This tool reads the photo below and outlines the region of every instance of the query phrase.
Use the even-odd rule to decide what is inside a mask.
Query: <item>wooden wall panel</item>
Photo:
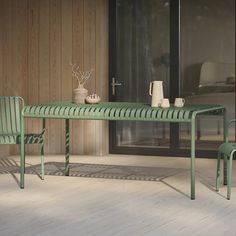
[[[87,70],[93,67],[93,72],[92,77],[85,86],[89,91],[89,93],[96,92],[101,96],[103,101],[108,100],[108,0],[0,0],[0,95],[19,95],[25,98],[26,104],[40,103],[54,101],[65,101],[72,100],[73,94],[73,89],[77,87],[77,81],[72,78],[70,62],[75,63],[80,66],[82,70]],[[71,121],[71,153],[76,154],[94,154],[101,155],[108,152],[108,127],[107,122],[96,121]],[[60,120],[53,120],[46,123],[47,127],[45,151],[48,153],[63,153],[65,137],[64,128],[64,122]],[[41,130],[41,122],[37,120],[29,120],[26,125],[27,131],[32,132]],[[11,154],[15,153],[19,149],[6,147],[0,147],[0,155]],[[39,149],[35,146],[27,149],[28,152],[38,154]]]

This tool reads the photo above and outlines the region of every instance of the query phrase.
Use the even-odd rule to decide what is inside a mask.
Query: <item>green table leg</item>
[[[44,179],[45,174],[44,161],[44,139],[43,142],[41,145],[41,177],[43,181]],[[42,130],[45,130],[46,126],[46,122],[44,117],[42,120]]]
[[[68,176],[69,176],[69,119],[66,119],[65,122],[65,175]]]
[[[227,123],[226,114],[226,110],[224,110],[223,117],[223,126],[224,132],[223,130],[224,134],[224,142],[228,141],[227,138]],[[226,185],[227,185],[227,158],[224,154],[224,163],[223,168],[224,172],[223,177],[224,175],[223,184]]]
[[[20,148],[21,146],[20,154],[21,152],[20,159],[20,188],[24,189],[24,182],[25,166],[25,150],[24,133],[24,119],[22,115],[21,122],[21,143]]]
[[[191,199],[194,200],[195,198],[195,138],[196,128],[196,124],[195,117],[193,117],[191,123]]]

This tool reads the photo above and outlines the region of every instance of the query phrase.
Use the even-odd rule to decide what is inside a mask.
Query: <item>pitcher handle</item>
[[[149,95],[152,96],[152,86],[153,88],[152,84],[153,86],[153,82],[154,81],[150,82],[149,91]]]

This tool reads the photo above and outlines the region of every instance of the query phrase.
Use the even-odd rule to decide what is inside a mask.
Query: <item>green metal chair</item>
[[[21,142],[20,134],[21,126],[21,111],[24,106],[24,102],[23,98],[19,97],[7,96],[0,96],[0,145],[3,144],[20,144]],[[37,134],[33,133],[27,134],[26,133],[24,138],[25,144],[40,144],[41,148],[41,178],[44,179],[44,141],[43,137],[45,130],[45,121],[43,118],[43,129],[41,133]]]
[[[232,162],[234,155],[234,154],[236,151],[236,143],[229,142],[228,139],[228,133],[229,127],[232,123],[236,122],[236,119],[232,119],[234,120],[230,120],[227,127],[226,136],[226,142],[220,145],[218,151],[217,165],[216,182],[216,191],[219,191],[220,179],[220,161],[223,155],[225,163],[227,163],[227,182],[224,184],[227,184],[227,199],[230,200],[231,192],[232,174]]]

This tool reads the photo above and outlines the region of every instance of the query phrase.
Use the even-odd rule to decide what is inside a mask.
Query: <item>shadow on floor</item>
[[[182,172],[188,170],[186,169],[176,168],[154,167],[131,166],[117,165],[95,164],[79,163],[71,163],[69,168],[70,170],[70,176],[83,177],[99,178],[118,179],[134,180],[149,181],[160,181],[161,179],[176,175]],[[64,176],[64,167],[65,167],[64,163],[58,162],[49,162],[45,164],[45,175],[51,175]],[[26,168],[26,173],[32,174],[36,172],[40,173],[40,165],[31,166]]]
[[[189,197],[188,195],[172,185],[167,179],[174,176],[179,175],[184,172],[189,172],[189,169],[179,168],[157,167],[130,166],[118,165],[95,164],[79,163],[70,163],[70,172],[69,176],[80,177],[94,178],[117,179],[129,180],[142,181],[156,181],[160,182],[164,184],[175,191],[185,196]],[[14,179],[19,186],[19,181],[15,174],[19,174],[19,170],[20,166],[15,160],[7,158],[8,159],[0,159],[0,174],[10,174]],[[61,162],[46,162],[45,165],[45,175],[64,176],[64,172],[65,164]],[[28,164],[25,171],[26,174],[37,174],[40,178],[40,165],[32,165]],[[202,175],[201,178],[201,182],[207,187],[214,192],[214,186],[212,186],[212,180],[207,181]]]
[[[8,159],[1,159],[0,162],[0,174],[10,174],[16,182],[18,185],[19,187],[20,185],[20,183],[17,177],[16,177],[15,173],[19,173],[19,168],[20,168],[18,164],[15,160],[7,158]]]

